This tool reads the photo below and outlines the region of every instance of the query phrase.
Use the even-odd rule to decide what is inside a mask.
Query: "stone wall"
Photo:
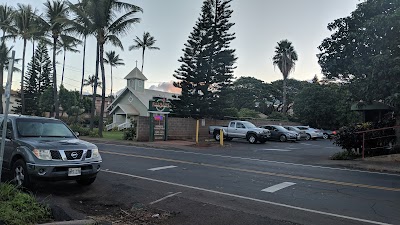
[[[167,126],[168,128],[168,140],[195,140],[196,130],[196,120],[192,118],[183,118],[169,117]],[[209,126],[227,126],[230,121],[228,120],[205,119],[203,120],[199,120],[199,140],[202,141],[206,139],[212,138],[212,136],[209,132]],[[138,123],[138,141],[149,141],[149,117],[140,117]],[[266,125],[301,125],[293,122],[282,121],[264,120],[259,119],[257,120],[248,120],[257,126]]]

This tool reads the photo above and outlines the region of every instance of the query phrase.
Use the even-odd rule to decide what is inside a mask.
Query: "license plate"
[[[81,168],[69,168],[68,171],[68,176],[77,176],[81,175]]]

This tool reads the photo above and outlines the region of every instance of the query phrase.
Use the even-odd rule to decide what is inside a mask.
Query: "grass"
[[[113,131],[103,131],[103,139],[116,140],[123,140],[123,136],[124,132],[122,131],[117,131],[111,130]],[[88,136],[94,137],[98,137],[98,128],[94,128],[92,133],[90,134],[93,134]]]
[[[335,154],[331,156],[331,160],[352,160],[360,156],[358,155],[352,151],[349,151],[351,152],[345,150],[345,151],[340,152],[336,153]]]
[[[2,222],[8,225],[35,224],[43,222],[47,222],[51,220],[51,214],[49,208],[46,207],[37,202],[34,196],[23,192],[18,189],[14,186],[9,184],[1,183],[0,186],[0,223]]]

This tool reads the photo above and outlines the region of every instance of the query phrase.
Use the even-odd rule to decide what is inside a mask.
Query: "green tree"
[[[140,22],[139,18],[135,17],[137,13],[143,11],[140,7],[127,3],[116,0],[86,0],[77,5],[70,4],[70,6],[74,12],[78,17],[78,20],[84,22],[95,37],[97,42],[96,59],[96,67],[94,91],[96,92],[97,87],[98,65],[100,65],[102,80],[102,100],[100,112],[99,127],[99,136],[102,137],[103,127],[103,118],[105,103],[105,92],[106,88],[104,64],[104,44],[108,42],[113,45],[123,49],[123,45],[118,37],[127,33],[133,24]],[[94,117],[96,94],[94,93],[92,107],[90,128],[93,129],[94,123],[93,119]],[[120,13],[118,18],[116,17],[116,13]]]
[[[142,51],[142,64],[141,71],[143,74],[144,59],[145,51],[146,49],[151,50],[157,50],[161,49],[159,47],[155,47],[154,45],[156,41],[156,39],[152,36],[151,36],[149,32],[144,32],[143,37],[141,40],[138,36],[133,40],[135,44],[130,46],[129,49],[130,51],[134,49],[141,49]]]
[[[69,116],[70,116],[74,115],[76,107],[77,108],[79,109],[78,100],[76,94],[72,91],[68,91],[62,84],[60,87],[59,97],[60,95],[60,104],[63,110],[62,115],[63,116],[65,111]]]
[[[106,58],[104,59],[105,63],[110,65],[110,75],[111,81],[110,85],[111,89],[110,96],[114,95],[113,94],[112,89],[113,91],[113,77],[112,68],[115,67],[122,65],[126,65],[125,64],[123,61],[123,59],[119,58],[119,54],[116,54],[115,51],[108,51],[110,52],[106,52]]]
[[[92,90],[92,94],[95,95],[95,89],[94,91],[95,83],[97,83],[97,87],[101,87],[102,86],[102,82],[98,80],[100,79],[98,78],[97,77],[97,82],[95,81],[96,77],[95,75],[92,75],[87,78],[89,79],[85,79],[84,84],[84,86],[90,86]]]
[[[32,57],[31,62],[27,65],[28,70],[24,77],[24,92],[26,93],[25,112],[26,114],[31,115],[41,116],[44,111],[39,107],[40,103],[40,96],[48,89],[52,88],[52,65],[48,52],[47,48],[45,43],[40,42],[35,51],[35,55]],[[22,104],[13,111],[18,112],[16,113],[21,113],[22,109]]]
[[[63,85],[65,69],[66,55],[67,51],[73,52],[74,53],[78,53],[79,51],[79,50],[75,48],[83,42],[79,40],[72,36],[64,34],[62,34],[61,36],[60,34],[60,39],[57,45],[59,50],[57,53],[63,52],[63,63],[62,68],[61,85]]]
[[[287,93],[287,80],[290,73],[294,70],[296,61],[298,60],[298,57],[296,52],[291,42],[287,40],[283,40],[277,43],[278,44],[275,48],[275,54],[273,58],[273,62],[274,66],[277,66],[281,72],[283,76],[283,97],[282,101],[283,107],[283,113],[287,113],[287,108],[288,106],[286,97]]]
[[[286,112],[283,111],[283,96],[282,92],[283,80],[277,80],[272,82],[271,85],[275,88],[271,89],[273,90],[272,102],[276,105],[277,105],[277,111],[278,111],[285,114],[286,115],[287,110],[289,110],[292,106],[294,102],[297,95],[305,88],[311,85],[309,82],[305,81],[301,81],[294,79],[287,79],[286,82],[286,99],[287,105]]]
[[[398,22],[400,19],[400,2],[396,0],[368,0],[357,5],[356,10],[352,12],[350,16],[338,19],[328,25],[328,29],[334,33],[331,36],[325,39],[319,47],[320,53],[318,57],[323,73],[328,79],[335,79],[352,84],[350,90],[355,101],[361,100],[368,102],[382,100],[396,108],[397,124],[400,125],[400,81],[399,77],[400,71],[400,41],[398,37],[400,36],[400,25]],[[400,140],[400,129],[397,134]]]
[[[184,54],[178,61],[183,64],[174,72],[174,77],[180,81],[174,83],[175,87],[181,88],[182,92],[178,100],[173,101],[175,113],[183,115],[196,117],[213,116],[220,115],[225,108],[229,108],[228,97],[228,88],[232,84],[234,64],[237,59],[234,54],[235,50],[230,48],[230,42],[235,38],[233,34],[228,32],[233,25],[229,20],[233,12],[230,8],[230,0],[206,0],[203,4],[200,17],[196,23],[183,50]]]
[[[26,5],[18,4],[18,7],[14,14],[13,26],[15,29],[15,35],[23,40],[23,48],[22,65],[21,82],[21,86],[20,90],[21,94],[21,113],[25,115],[25,103],[24,86],[25,64],[26,46],[28,40],[32,39],[32,37],[37,35],[41,32],[37,25],[37,10],[32,8],[30,5]]]
[[[45,7],[45,14],[44,16],[47,23],[48,29],[53,40],[53,87],[54,110],[55,118],[59,118],[59,100],[57,88],[57,79],[56,60],[57,44],[60,36],[67,27],[68,22],[67,24],[66,20],[68,16],[68,8],[67,4],[58,0],[54,0],[51,2],[48,0],[44,3]]]
[[[258,112],[253,109],[243,108],[241,109],[240,109],[238,113],[239,117],[246,118],[259,118],[259,112]]]
[[[53,111],[54,99],[53,100],[54,96],[53,90],[52,86],[44,91],[42,95],[40,95],[39,102],[39,106],[43,112],[51,112]]]

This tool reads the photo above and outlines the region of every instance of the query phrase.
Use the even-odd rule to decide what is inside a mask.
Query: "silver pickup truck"
[[[239,138],[246,139],[249,143],[254,144],[258,142],[264,143],[268,140],[271,135],[270,131],[267,129],[259,128],[250,122],[246,121],[231,121],[228,126],[209,126],[209,133],[214,135],[215,140],[219,141],[221,137],[220,136],[220,130],[222,130],[224,139],[228,140],[232,140],[234,138]]]

